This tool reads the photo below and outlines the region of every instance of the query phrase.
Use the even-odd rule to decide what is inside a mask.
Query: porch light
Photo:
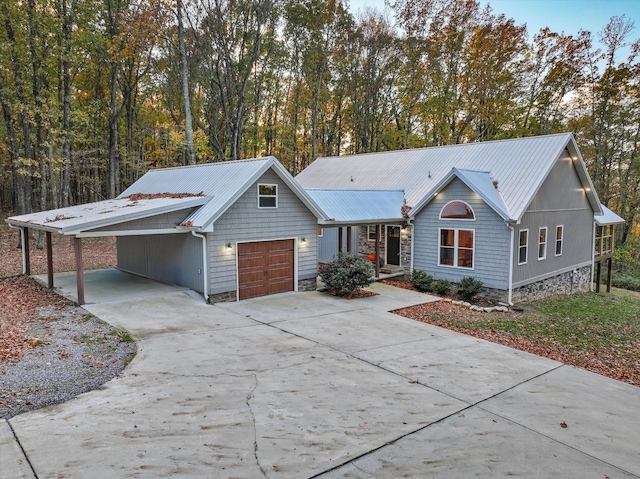
[[[226,249],[230,251],[231,249],[232,251],[232,245],[231,243],[227,243],[226,245]]]
[[[302,245],[303,244],[306,244],[307,242],[306,237],[302,237],[300,241]]]

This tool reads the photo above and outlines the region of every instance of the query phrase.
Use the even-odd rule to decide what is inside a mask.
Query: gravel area
[[[36,309],[36,314],[25,325],[31,348],[24,351],[20,358],[14,361],[0,362],[0,418],[8,419],[23,412],[66,401],[85,392],[93,390],[118,375],[135,356],[136,344],[126,332],[117,330],[78,306],[68,304],[64,306],[44,306]]]

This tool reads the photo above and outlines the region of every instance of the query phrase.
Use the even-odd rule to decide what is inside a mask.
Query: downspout
[[[205,235],[197,233],[192,230],[191,232],[193,236],[202,239],[202,255],[203,265],[202,269],[203,279],[203,295],[207,303],[209,302],[208,287],[208,273],[207,250],[207,239]]]
[[[596,228],[596,224],[595,219],[593,223],[592,234],[592,240],[591,249],[592,253],[591,262],[591,276],[590,291],[593,292],[594,290],[594,286],[595,264],[595,244]]]
[[[407,220],[407,225],[410,226],[411,241],[410,252],[411,256],[410,261],[410,270],[409,274],[412,274],[414,270],[414,255],[415,247],[414,249],[415,241],[414,242],[415,238],[414,232],[415,228],[414,224],[409,221],[411,220]]]
[[[508,223],[508,227],[510,231],[510,245],[509,264],[508,287],[508,305],[513,306],[512,296],[513,288],[513,273],[514,253],[515,235],[515,231],[514,227],[512,223]]]
[[[21,240],[21,244],[22,252],[21,250],[22,258],[22,275],[26,275],[26,254],[25,256],[26,241],[23,228],[14,226],[8,223],[7,223],[10,228],[20,231]]]

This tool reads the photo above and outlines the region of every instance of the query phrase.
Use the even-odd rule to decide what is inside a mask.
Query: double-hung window
[[[529,231],[525,229],[520,231],[519,236],[518,259],[518,265],[527,264],[528,248],[528,235]]]
[[[547,243],[547,228],[543,227],[539,229],[538,257],[538,260],[542,260],[546,259]]]
[[[471,229],[455,228],[451,227],[449,228],[440,228],[439,241],[439,265],[452,267],[474,269],[474,251],[475,231]],[[442,209],[440,213],[440,220],[471,221],[475,221],[475,215],[473,210],[470,205],[462,201],[454,200],[446,204]]]
[[[276,184],[258,184],[258,208],[278,208],[278,195],[277,193],[278,189]]]
[[[560,225],[556,227],[555,249],[555,256],[561,256],[563,251],[563,227],[564,226]]]
[[[440,228],[439,265],[473,269],[474,267],[474,230],[458,229],[450,229]]]

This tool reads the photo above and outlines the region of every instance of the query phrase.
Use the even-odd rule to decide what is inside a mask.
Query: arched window
[[[461,201],[456,200],[448,203],[442,208],[440,215],[440,219],[454,219],[471,220],[475,220],[475,216],[473,211],[471,207],[466,203]]]

